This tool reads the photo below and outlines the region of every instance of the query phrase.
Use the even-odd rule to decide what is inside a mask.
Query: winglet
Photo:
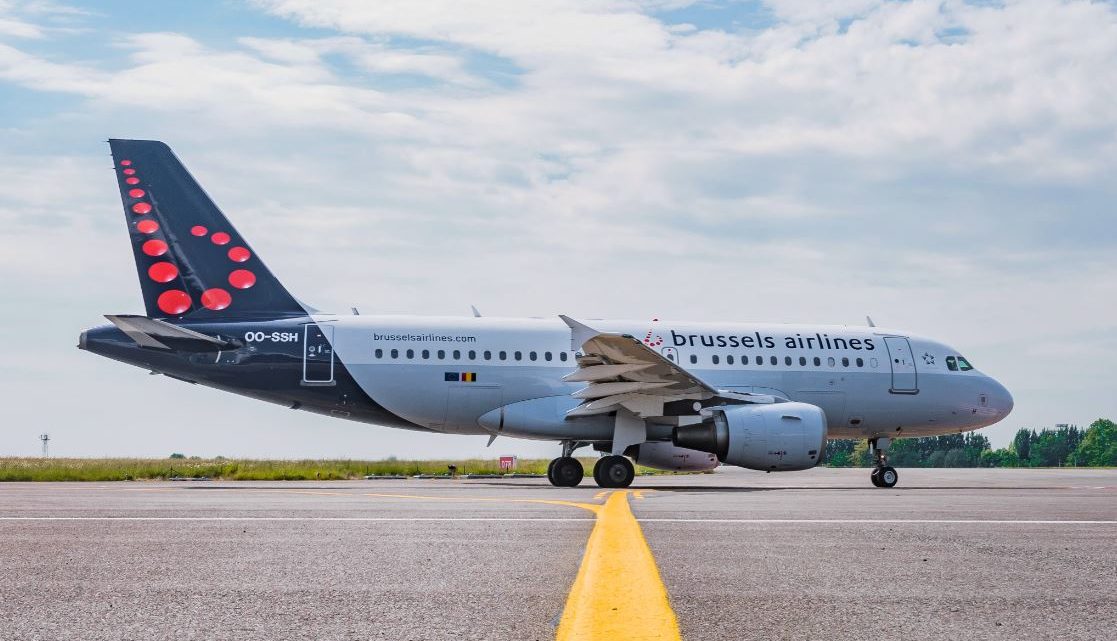
[[[475,318],[479,318],[483,316],[482,315],[475,306],[471,305],[470,308],[471,306],[472,313]]]
[[[580,351],[585,343],[602,333],[569,317],[559,314],[560,319],[571,328],[572,332],[571,337],[571,349],[574,351]]]
[[[869,327],[876,327],[876,326],[871,316],[867,315],[866,316],[866,320]]]

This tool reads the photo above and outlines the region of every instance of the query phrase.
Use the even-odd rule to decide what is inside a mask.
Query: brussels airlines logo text
[[[799,333],[782,337],[763,335],[758,332],[747,335],[680,334],[671,329],[670,333],[673,346],[679,347],[695,347],[699,346],[712,347],[756,349],[774,349],[779,345],[787,349],[826,350],[859,350],[872,351],[876,349],[872,338],[852,338],[830,337],[826,334],[817,333],[805,336]]]

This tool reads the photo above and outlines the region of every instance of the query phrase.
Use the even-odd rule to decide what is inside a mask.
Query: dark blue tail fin
[[[305,314],[306,310],[278,281],[189,173],[167,145],[159,141],[109,140],[148,317],[179,318],[188,315],[202,319],[244,315],[272,315]]]

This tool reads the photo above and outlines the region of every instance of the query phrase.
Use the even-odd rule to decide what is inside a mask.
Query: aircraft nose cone
[[[1007,416],[1012,410],[1014,406],[1014,401],[1011,394],[1002,384],[993,379],[993,390],[991,397],[993,404],[1001,417]]]

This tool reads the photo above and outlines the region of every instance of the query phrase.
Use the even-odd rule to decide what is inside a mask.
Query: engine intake
[[[677,427],[673,430],[672,441],[676,446],[715,454],[722,463],[758,470],[771,471],[788,471],[808,469],[817,465],[824,451],[827,433],[826,416],[820,407],[804,403],[790,402],[765,405],[743,405],[713,408],[714,422],[698,425]]]

